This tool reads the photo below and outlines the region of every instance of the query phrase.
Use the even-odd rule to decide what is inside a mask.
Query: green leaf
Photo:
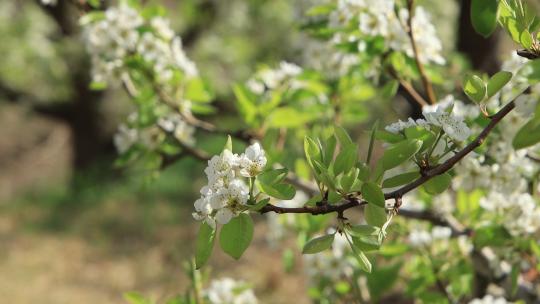
[[[513,238],[506,229],[502,226],[493,224],[494,225],[485,226],[477,228],[475,232],[473,240],[474,244],[480,248],[487,246],[502,247],[508,245],[508,241],[509,241]]]
[[[235,259],[238,260],[249,246],[252,240],[254,227],[253,222],[250,216],[244,213],[242,213],[223,226],[220,233],[220,244],[223,251]]]
[[[312,113],[304,111],[301,112],[291,107],[280,107],[271,112],[266,121],[268,127],[273,128],[295,128],[303,126],[313,120],[317,117]]]
[[[387,218],[385,209],[373,204],[369,204],[365,207],[364,211],[365,215],[365,219],[368,224],[373,226],[382,227],[386,222]]]
[[[296,192],[295,188],[291,185],[283,183],[281,182],[286,178],[288,171],[285,167],[280,169],[275,169],[267,170],[258,175],[256,180],[256,184],[259,189],[270,196],[280,199],[287,200],[294,198]]]
[[[188,81],[185,89],[184,98],[191,101],[196,102],[206,103],[212,101],[212,96],[206,87],[204,82],[199,78],[195,78]]]
[[[487,93],[488,97],[492,97],[493,96],[499,91],[510,81],[512,77],[512,73],[510,72],[504,71],[500,71],[491,77],[487,85]]]
[[[529,30],[525,30],[521,32],[520,37],[520,42],[523,47],[527,49],[532,49],[533,45],[533,38],[531,34],[527,31]]]
[[[535,116],[519,129],[514,138],[512,142],[514,149],[521,149],[532,146],[540,141],[540,119]]]
[[[275,184],[271,185],[263,183],[257,180],[256,182],[259,189],[263,192],[267,194],[272,197],[283,200],[288,200],[293,199],[296,193],[296,192],[295,188],[291,185],[287,184]]]
[[[433,194],[438,194],[443,192],[450,186],[452,178],[450,174],[446,173],[433,177],[424,184],[424,188],[428,193]]]
[[[360,172],[360,169],[356,168],[354,168],[342,176],[340,180],[340,184],[342,189],[345,193],[348,193],[351,189],[357,179]]]
[[[199,269],[205,265],[211,255],[214,244],[215,234],[215,228],[213,228],[205,222],[202,222],[199,231],[196,242],[196,248],[195,261],[196,269]]]
[[[343,147],[339,154],[338,154],[334,163],[334,175],[336,176],[343,172],[351,170],[356,164],[358,156],[357,146],[353,144]]]
[[[334,126],[334,130],[335,134],[342,146],[347,146],[353,144],[353,142],[348,133],[345,129],[339,126]]]
[[[397,166],[403,163],[408,160],[418,152],[422,146],[422,141],[415,139],[409,139],[396,144],[385,151],[381,159],[383,169],[388,170]]]
[[[352,236],[358,237],[367,236],[378,235],[380,231],[380,228],[375,226],[367,225],[355,225],[350,227],[350,232]]]
[[[355,247],[359,250],[365,252],[375,251],[379,249],[381,245],[381,241],[378,236],[379,235],[370,235],[368,236],[352,237],[352,241]]]
[[[497,24],[497,20],[498,0],[472,0],[471,7],[471,20],[473,27],[476,32],[485,37],[489,36],[493,33],[496,28]]]
[[[466,95],[473,101],[477,103],[483,101],[486,95],[487,89],[486,85],[482,79],[478,76],[473,74],[465,74],[463,84],[463,89]]]
[[[337,141],[336,137],[332,135],[333,136],[331,136],[325,140],[324,159],[324,164],[327,168],[330,165],[333,159],[337,142]]]
[[[362,189],[361,192],[364,199],[368,201],[368,203],[377,205],[377,206],[385,208],[385,201],[384,194],[379,186],[373,182],[367,182],[362,185]]]
[[[400,174],[389,178],[383,181],[382,188],[391,188],[400,186],[408,183],[413,181],[420,177],[420,173],[416,171],[412,172],[409,172]]]
[[[355,255],[356,258],[359,263],[360,268],[364,271],[368,273],[371,273],[372,269],[372,264],[364,253],[360,251],[354,251]]]
[[[381,95],[385,98],[391,98],[395,96],[398,90],[399,86],[399,82],[396,80],[392,80],[388,82],[383,86]]]
[[[123,294],[123,298],[130,304],[152,304],[152,302],[151,301],[140,294],[136,292],[128,292]]]
[[[249,92],[246,88],[240,85],[235,85],[233,89],[234,94],[236,98],[236,105],[239,112],[242,117],[246,123],[250,124],[254,123],[257,113],[257,109],[255,103],[256,97],[253,93]]]
[[[278,169],[271,169],[263,171],[260,175],[257,176],[257,180],[258,180],[263,183],[271,185],[279,183],[283,181],[286,177],[288,173],[288,169],[284,168],[280,168]]]
[[[314,254],[328,249],[331,247],[334,240],[334,234],[328,234],[330,235],[326,235],[319,237],[315,238],[307,242],[304,246],[302,252],[304,254]]]

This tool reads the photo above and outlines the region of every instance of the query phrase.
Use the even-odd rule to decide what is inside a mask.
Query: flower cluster
[[[289,80],[302,73],[302,68],[292,63],[282,61],[277,69],[266,68],[259,71],[251,78],[246,82],[246,86],[254,93],[260,95],[266,92],[264,91],[275,89],[286,83]],[[289,85],[294,86],[295,82],[293,82]]]
[[[194,136],[195,128],[184,121],[181,115],[177,113],[173,113],[165,115],[159,118],[156,124],[145,127],[137,127],[138,115],[136,112],[128,116],[127,123],[120,125],[117,132],[114,136],[114,143],[119,153],[122,154],[128,151],[134,145],[139,144],[149,150],[153,150],[158,147],[161,142],[166,139],[167,135],[171,134],[177,141],[186,146],[192,146],[195,141]]]
[[[414,56],[412,45],[409,36],[408,20],[410,12],[405,8],[399,8],[396,12],[396,4],[394,0],[339,0],[336,9],[330,16],[330,26],[339,29],[353,25],[353,29],[360,33],[361,37],[356,37],[352,34],[343,35],[339,32],[334,38],[337,42],[348,41],[346,42],[359,41],[359,50],[363,50],[366,46],[363,37],[382,37],[387,47],[395,51],[403,52],[410,57]],[[442,44],[436,34],[436,30],[431,22],[428,14],[422,7],[418,6],[415,10],[411,22],[413,34],[417,45],[419,60],[423,63],[429,63],[444,64],[445,60],[442,56]]]
[[[253,178],[262,172],[267,162],[264,150],[256,143],[246,148],[242,155],[234,154],[226,148],[220,155],[213,156],[209,161],[205,173],[208,179],[208,184],[201,189],[201,197],[194,203],[195,211],[192,216],[198,220],[202,220],[213,227],[215,227],[216,222],[220,224],[226,224],[234,217],[238,215],[247,208],[247,203],[254,193],[253,182]],[[245,182],[245,178],[249,178],[251,189]]]
[[[459,101],[454,100],[452,96],[447,96],[443,101],[435,106],[425,106],[423,109],[423,114],[426,119],[417,119],[416,121],[410,118],[406,121],[401,121],[401,120],[386,127],[385,130],[392,133],[397,134],[410,127],[418,126],[427,129],[440,129],[452,140],[458,142],[464,141],[471,135],[471,131],[464,121],[463,116],[468,114],[462,109],[466,107]]]
[[[254,304],[258,303],[257,299],[252,289],[249,288],[244,282],[240,281],[236,281],[230,278],[223,278],[221,279],[213,280],[208,288],[203,291],[204,295],[211,304]]]
[[[425,230],[417,229],[412,230],[409,235],[409,241],[411,245],[415,247],[419,247],[428,246],[435,241],[442,240],[448,240],[452,233],[451,229],[448,227],[436,226],[432,228],[431,232]]]
[[[88,51],[92,58],[92,74],[94,82],[103,83],[118,82],[122,77],[126,77],[127,69],[126,62],[128,58],[141,58],[150,66],[158,81],[165,85],[178,73],[188,78],[197,76],[197,69],[193,62],[188,59],[182,48],[180,37],[175,37],[174,32],[170,27],[168,20],[161,17],[153,17],[149,20],[145,20],[138,11],[126,5],[121,5],[107,9],[103,18],[93,21],[83,21],[87,23],[84,34]]]
[[[513,193],[509,195],[505,195],[497,192],[491,192],[488,196],[484,197],[480,200],[480,206],[487,211],[494,213],[500,220],[508,231],[515,236],[533,234],[540,230],[540,207],[531,195],[527,193]]]

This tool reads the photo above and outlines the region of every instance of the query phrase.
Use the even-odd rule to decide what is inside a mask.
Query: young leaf
[[[326,235],[319,237],[315,238],[307,242],[304,246],[302,252],[304,254],[314,254],[325,250],[330,248],[331,247],[334,240],[334,234],[328,234],[330,235]]]
[[[356,257],[359,263],[360,268],[364,271],[368,273],[371,273],[372,269],[372,266],[369,260],[365,254],[363,252],[359,251],[354,251]]]
[[[358,157],[357,150],[357,146],[353,144],[343,147],[340,153],[338,154],[334,163],[334,175],[336,176],[343,172],[348,171],[355,166]]]
[[[360,172],[360,169],[356,168],[354,168],[342,176],[340,180],[341,189],[346,193],[348,193],[351,189],[357,179]]]
[[[368,203],[376,205],[383,208],[385,207],[385,201],[384,194],[379,186],[373,182],[367,182],[363,184],[361,192],[364,199],[368,201]]]
[[[488,97],[492,97],[493,96],[500,90],[510,81],[512,77],[512,73],[510,72],[504,71],[500,71],[491,77],[487,85],[487,93]]]
[[[477,33],[481,34],[482,36],[487,37],[491,35],[495,29],[497,25],[498,0],[472,0],[471,7],[471,20],[473,27]]]
[[[228,150],[232,152],[233,151],[232,148],[232,139],[230,135],[228,135],[226,143],[224,147],[224,150]]]
[[[438,194],[444,192],[450,185],[452,177],[447,173],[445,173],[434,177],[429,180],[424,184],[424,188],[428,193],[433,194]]]
[[[385,209],[373,204],[369,204],[365,207],[364,211],[365,215],[365,219],[368,224],[373,226],[382,227],[386,222],[387,218]]]
[[[199,269],[205,265],[211,255],[214,244],[215,234],[215,229],[203,221],[200,226],[199,232],[197,236],[196,247],[195,261],[196,269]]]
[[[381,159],[383,169],[386,170],[393,168],[403,163],[408,160],[418,152],[422,146],[422,141],[415,139],[410,139],[401,142],[391,147],[385,151]]]
[[[252,240],[254,227],[253,222],[250,216],[244,213],[242,213],[223,226],[220,233],[220,245],[223,251],[235,259],[238,260],[249,246]]]
[[[315,167],[313,163],[313,161],[322,161],[321,156],[321,150],[320,150],[318,145],[317,144],[313,139],[308,136],[307,135],[304,139],[304,150],[306,158],[308,162],[308,163],[315,172]]]
[[[265,171],[258,176],[257,175],[256,184],[259,189],[270,196],[280,199],[287,200],[291,199],[295,196],[296,190],[292,185],[281,183],[286,178],[288,171],[285,167],[280,169],[273,169]]]
[[[473,101],[477,103],[481,102],[485,98],[487,90],[486,85],[482,79],[478,76],[473,74],[465,74],[463,84],[463,89],[466,95]]]
[[[341,144],[341,145],[346,146],[353,144],[353,142],[346,130],[339,126],[334,126],[334,131],[336,136]]]
[[[333,159],[337,143],[337,141],[336,137],[332,135],[333,136],[331,136],[325,140],[324,159],[324,164],[327,168],[330,165]]]

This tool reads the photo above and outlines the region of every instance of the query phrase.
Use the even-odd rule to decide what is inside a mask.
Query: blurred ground
[[[81,214],[72,214],[70,228],[62,231],[48,226],[51,219],[41,207],[29,206],[2,209],[0,213],[0,241],[2,248],[0,255],[0,296],[4,303],[39,303],[46,304],[81,303],[121,303],[122,292],[136,290],[157,300],[172,296],[188,287],[188,281],[182,269],[182,263],[192,255],[197,224],[190,218],[187,208],[182,212],[167,203],[159,202],[143,211],[138,203],[111,200]],[[264,224],[258,223],[254,242],[240,262],[235,262],[216,249],[210,264],[213,278],[227,276],[252,282],[262,303],[291,303],[291,299],[298,303],[307,303],[306,299],[300,298],[304,283],[299,275],[285,275],[281,262],[281,253],[268,247],[264,237]]]
[[[122,303],[122,293],[129,291],[138,291],[159,301],[184,291],[189,283],[183,269],[183,263],[192,257],[198,225],[191,217],[193,197],[181,193],[192,193],[193,177],[184,173],[201,171],[198,163],[185,161],[167,170],[159,180],[146,186],[137,179],[100,181],[86,175],[75,191],[70,183],[70,157],[69,133],[62,124],[27,114],[24,108],[6,105],[0,108],[0,127],[3,131],[0,141],[0,292],[1,303],[79,304],[102,303]],[[216,249],[211,260],[212,278],[227,276],[253,283],[257,295],[263,303],[306,303],[304,284],[297,268],[296,274],[285,274],[282,265],[281,252],[270,248],[264,238],[265,230],[264,221],[258,221],[254,242],[240,262],[236,262]],[[104,170],[110,170],[110,164],[106,164]]]

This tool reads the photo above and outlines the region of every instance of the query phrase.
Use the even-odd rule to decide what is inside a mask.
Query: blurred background
[[[77,22],[80,14],[73,2],[60,0],[56,6],[43,6],[36,0],[0,0],[0,274],[0,297],[4,303],[119,303],[123,292],[134,290],[162,299],[182,291],[188,287],[182,264],[192,256],[198,223],[191,219],[192,204],[205,181],[202,172],[204,165],[191,159],[183,159],[149,182],[141,170],[122,171],[113,166],[116,155],[112,139],[118,123],[130,112],[129,97],[119,88],[99,92],[88,89],[90,78],[88,57],[85,52]],[[189,57],[197,63],[201,74],[212,84],[220,117],[234,117],[231,88],[232,83],[245,81],[260,63],[275,63],[285,60],[302,65],[303,36],[297,30],[305,10],[314,1],[258,0],[162,0],[174,28],[181,36]],[[238,264],[217,250],[210,263],[215,277],[230,276],[254,283],[257,296],[265,303],[308,303],[300,266],[286,273],[282,265],[282,250],[269,246],[265,239],[265,223],[261,216],[257,222],[255,241]],[[447,52],[459,51],[465,61],[476,69],[491,73],[498,70],[502,58],[509,54],[514,45],[499,32],[486,40],[474,33],[469,21],[469,1],[418,1],[429,9]],[[388,122],[405,115],[383,110],[389,105],[371,106],[366,125],[378,118]],[[396,100],[393,108],[412,112],[403,101]]]

